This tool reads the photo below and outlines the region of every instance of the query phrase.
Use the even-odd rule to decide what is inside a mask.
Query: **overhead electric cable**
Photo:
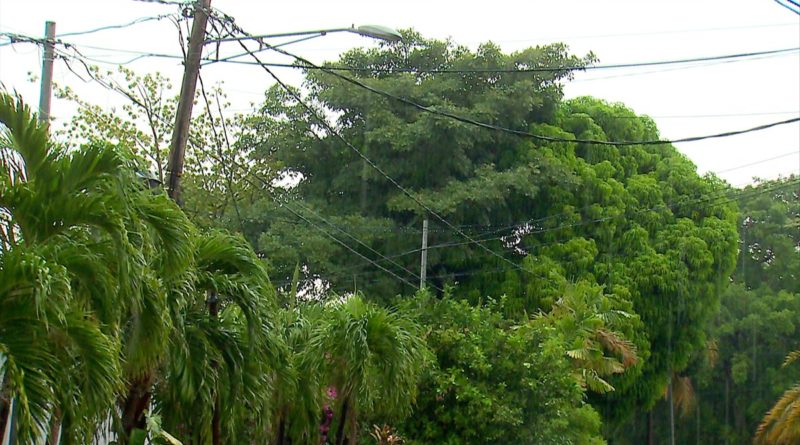
[[[800,15],[800,3],[798,3],[792,0],[784,0],[790,4],[787,4],[780,0],[775,0],[776,3],[794,13]]]
[[[228,63],[286,68],[328,71],[343,71],[373,73],[397,73],[438,74],[490,74],[580,71],[631,68],[695,63],[700,62],[724,62],[734,60],[741,60],[761,56],[787,54],[800,51],[799,47],[704,57],[659,61],[622,63],[618,64],[584,66],[580,65],[533,67],[526,67],[502,69],[498,68],[461,70],[457,69],[433,69],[429,70],[413,68],[364,68],[329,65],[321,66],[304,59],[304,63],[297,64],[265,62],[243,61],[232,60],[235,58],[249,56],[247,52],[225,57],[220,59],[208,57],[202,59],[206,65],[216,63]],[[103,51],[126,53],[144,57],[182,59],[180,55],[122,49],[71,43],[58,40],[54,43],[73,47],[76,46]],[[44,39],[13,33],[3,32],[0,36],[5,36],[16,40],[5,44],[20,42],[40,43],[45,44]],[[266,49],[279,48],[283,44],[273,45],[262,42],[262,48],[250,51],[258,53]],[[293,54],[283,53],[290,57],[299,58]],[[98,63],[116,63],[112,61],[101,61]]]
[[[390,257],[383,254],[377,251],[351,234],[347,231],[332,223],[323,217],[318,213],[309,208],[304,206],[297,201],[293,202],[299,205],[300,208],[311,213],[328,225],[332,227],[357,243],[380,257],[378,260],[370,261],[370,263],[376,265],[380,261],[387,261],[393,265],[403,270],[417,280],[421,279],[420,278],[419,274],[415,273],[404,266],[398,263]],[[444,293],[444,290],[434,285],[430,285],[440,292]]]
[[[744,192],[740,195],[732,197],[722,196],[718,196],[712,199],[706,199],[689,201],[688,204],[692,203],[711,206],[717,206],[738,201],[742,199],[747,199],[764,194],[779,191],[792,186],[800,184],[800,178],[760,190],[754,189],[748,192]],[[538,232],[532,232],[524,235],[528,235],[578,226],[582,226],[605,221],[612,218],[602,218],[579,223],[559,226],[554,228]],[[470,243],[464,242],[454,242],[450,243],[444,243],[428,246],[428,249],[453,247],[465,245]],[[545,247],[562,243],[568,241],[568,239],[558,239],[556,240],[527,247],[527,249]],[[419,252],[421,249],[414,249],[390,256],[392,258],[396,258]],[[500,240],[514,235],[512,234],[496,237],[479,239],[479,241],[487,241]],[[630,255],[610,254],[605,254],[604,256],[615,258],[628,256]],[[651,210],[653,209],[642,209],[635,212],[636,213]],[[354,267],[362,267],[366,264],[361,264]],[[501,268],[505,271],[510,270],[509,268]],[[700,201],[708,201],[704,203]]]
[[[365,260],[409,286],[417,290],[417,284],[411,282],[393,272],[362,254],[321,227],[317,224],[307,218],[297,211],[291,208],[288,201],[283,200],[271,190],[271,184],[265,181],[257,175],[253,174],[253,172],[249,172],[250,175],[260,180],[265,187],[264,189],[278,202],[287,210],[294,215],[305,222],[313,228],[322,233],[352,253]]]
[[[145,3],[158,3],[156,4],[175,6],[188,7],[192,6],[194,2],[190,1],[181,1],[159,0],[133,0],[133,1]]]
[[[339,73],[320,66],[315,65],[306,59],[280,48],[271,48],[275,51],[293,58],[303,63],[316,66],[321,70],[349,83],[376,94],[393,100],[427,113],[444,117],[481,128],[497,131],[548,142],[560,142],[615,146],[644,145],[659,145],[681,143],[728,137],[765,130],[773,127],[800,122],[800,117],[780,121],[740,130],[729,131],[721,133],[666,140],[620,141],[608,141],[576,138],[574,139],[554,137],[541,135],[522,130],[508,128],[462,116],[428,106],[423,105],[408,99],[368,85],[362,81]],[[260,65],[266,70],[274,77],[268,66]],[[240,41],[245,50],[249,49]]]
[[[795,27],[799,25],[795,22],[783,22],[781,23],[770,23],[736,26],[720,27],[680,29],[653,31],[635,32],[604,34],[576,35],[571,36],[553,35],[545,35],[535,38],[517,39],[494,41],[496,43],[522,43],[529,42],[533,43],[540,42],[544,40],[557,41],[563,41],[585,39],[597,39],[623,37],[631,37],[698,33],[752,29],[768,28]],[[465,42],[466,43],[484,43],[479,41]]]
[[[508,271],[512,268],[501,266],[493,269],[487,269],[484,267],[470,271],[460,272],[453,272],[435,275],[428,278],[442,278],[481,275]],[[746,195],[741,195],[725,201],[714,204],[715,205],[724,204],[728,202],[733,202],[743,198],[747,199],[764,194],[773,192],[777,192],[800,183],[800,181],[794,181],[783,184],[776,185],[771,188],[760,190],[754,190]],[[532,248],[540,248],[558,244],[568,240],[563,239],[527,247],[528,251]],[[602,258],[630,258],[637,255],[605,253],[607,254],[601,254]],[[348,273],[348,277],[351,275],[365,275],[377,272],[365,270],[361,272]],[[553,280],[542,276],[535,277],[551,283],[556,284]],[[365,264],[360,264],[346,270],[349,271],[362,268]]]
[[[109,25],[88,30],[64,33],[57,34],[57,38],[61,38],[71,36],[78,36],[96,33],[98,32],[115,29],[121,29],[130,27],[139,24],[151,21],[156,21],[176,15],[174,14],[162,14],[162,15],[138,18],[132,21],[123,24]]]
[[[292,97],[305,109],[310,113],[330,132],[356,153],[369,165],[378,172],[413,201],[431,215],[442,222],[463,237],[489,253],[514,267],[525,271],[515,263],[478,242],[442,217],[396,181],[378,166],[361,151],[346,139],[311,107],[307,105],[297,92],[289,87],[266,66],[262,64],[262,68]],[[276,51],[294,58],[304,63],[311,63],[306,60],[279,48],[272,48]],[[226,23],[242,34],[249,35],[245,31],[233,24],[232,18],[227,17]],[[251,49],[241,41],[237,41],[245,52]],[[350,81],[359,82],[334,72],[335,76]],[[261,62],[258,56],[251,53],[251,57],[257,62]],[[761,127],[767,128],[776,124]],[[738,134],[744,131],[734,132]],[[371,88],[365,85],[363,87]],[[800,118],[794,120],[800,121]]]
[[[665,208],[671,210],[678,206],[697,204],[711,203],[718,205],[736,201],[739,197],[732,199],[728,198],[728,190],[721,190],[715,195],[686,201],[667,203],[649,208],[635,210],[631,213],[626,213],[551,227],[525,231],[527,232],[516,234],[512,231],[524,229],[541,222],[569,215],[565,212],[536,219],[529,219],[513,225],[509,225],[487,232],[475,235],[481,237],[476,240],[482,242],[504,240],[510,238],[551,232],[603,222],[636,214]],[[428,249],[434,249],[467,245],[471,243],[458,241],[429,245]],[[798,154],[793,152],[755,162],[731,169],[743,168],[772,160]],[[421,248],[416,248],[390,256],[390,258],[396,258],[420,252]],[[497,236],[485,236],[509,230],[513,232]],[[588,209],[592,205],[574,211],[578,212]],[[787,185],[781,184],[774,189],[779,189]],[[800,181],[796,180],[787,184],[800,183]],[[765,188],[765,193],[773,190]],[[565,241],[557,239],[556,243]],[[721,199],[722,201],[714,202]]]
[[[335,72],[337,71],[371,73],[403,73],[426,74],[501,74],[582,71],[647,67],[705,62],[721,62],[770,55],[786,54],[800,51],[799,47],[782,49],[682,59],[678,59],[659,61],[637,62],[601,65],[576,65],[533,67],[503,68],[471,69],[426,69],[397,67],[387,68],[372,67],[366,68],[336,65],[318,65],[298,56],[286,52],[278,51],[288,56],[301,60],[301,64],[262,63],[228,60],[228,62],[249,65],[265,65],[275,67],[295,68]],[[276,48],[263,41],[259,41],[264,45]],[[235,57],[245,56],[247,54],[240,54]]]

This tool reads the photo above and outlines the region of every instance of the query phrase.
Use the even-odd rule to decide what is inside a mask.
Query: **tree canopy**
[[[271,86],[253,114],[226,116],[224,86],[201,86],[189,144],[183,203],[172,203],[159,187],[176,100],[162,75],[93,71],[132,102],[119,112],[95,106],[65,87],[59,95],[78,104],[78,113],[65,129],[52,134],[18,98],[0,92],[0,434],[12,399],[19,410],[13,429],[26,441],[63,433],[60,443],[86,443],[106,432],[122,443],[234,443],[308,444],[407,443],[636,444],[674,433],[679,443],[734,443],[794,440],[798,368],[781,364],[796,359],[800,315],[800,214],[795,176],[735,189],[712,174],[703,176],[673,145],[662,143],[655,121],[620,104],[592,97],[564,98],[563,87],[576,68],[594,63],[594,55],[574,56],[560,43],[506,53],[490,42],[473,49],[404,30],[404,41],[349,51],[325,66],[346,70],[307,69],[302,88]],[[419,289],[423,220],[427,222],[427,282]]]
[[[564,101],[561,86],[570,78],[570,71],[519,73],[479,71],[524,66],[572,66],[590,62],[593,57],[575,58],[561,45],[548,45],[506,55],[490,43],[472,51],[451,42],[428,40],[409,32],[404,42],[345,53],[335,65],[356,68],[350,75],[371,87],[434,108],[495,125],[565,140],[561,142],[544,141],[482,128],[433,115],[363,89],[319,69],[307,74],[306,99],[315,108],[336,116],[335,130],[417,198],[412,200],[325,127],[290,94],[276,86],[269,90],[261,110],[247,124],[264,131],[248,141],[255,157],[273,158],[301,180],[297,186],[281,193],[286,204],[264,203],[247,211],[246,235],[264,251],[274,252],[269,263],[277,280],[288,280],[297,264],[306,265],[311,280],[321,277],[338,291],[366,290],[371,296],[407,292],[417,281],[421,220],[430,218],[428,277],[432,289],[458,283],[456,294],[475,303],[487,296],[509,295],[504,308],[510,318],[551,308],[570,282],[591,283],[630,305],[645,326],[632,334],[632,340],[646,357],[641,372],[627,374],[617,382],[605,411],[610,418],[623,419],[637,407],[649,409],[661,395],[671,371],[686,368],[693,351],[705,344],[705,325],[718,306],[720,296],[735,265],[737,244],[736,209],[721,180],[697,175],[695,166],[669,144],[611,146],[567,142],[571,140],[629,141],[658,139],[659,134],[651,118],[637,115],[624,106],[586,97]],[[407,280],[406,284],[345,250],[339,243],[298,219],[298,213],[338,236],[337,228],[346,228],[360,243],[343,238],[351,247]],[[481,242],[482,246],[468,241],[439,217]],[[417,200],[436,213],[430,215]]]

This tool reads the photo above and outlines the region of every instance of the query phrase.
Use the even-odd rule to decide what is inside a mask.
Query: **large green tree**
[[[549,45],[506,54],[490,43],[472,51],[449,42],[427,40],[409,31],[404,41],[374,49],[349,51],[333,65],[356,68],[347,74],[370,86],[435,109],[500,126],[557,139],[545,140],[485,129],[432,114],[366,90],[320,69],[308,71],[305,98],[317,114],[302,106],[293,95],[276,87],[269,89],[262,109],[247,122],[254,131],[248,141],[258,159],[274,158],[299,179],[299,185],[281,193],[280,205],[269,198],[245,209],[245,235],[270,255],[270,264],[279,282],[289,279],[298,263],[305,267],[311,284],[320,278],[339,291],[365,290],[368,295],[389,295],[409,291],[416,281],[421,221],[430,218],[428,278],[433,287],[459,283],[457,294],[475,303],[485,296],[509,295],[504,309],[510,318],[549,308],[563,295],[568,282],[587,281],[629,303],[644,325],[630,339],[646,358],[641,369],[610,380],[616,390],[597,400],[614,430],[633,411],[649,408],[659,399],[671,375],[686,367],[693,352],[705,345],[705,324],[714,313],[735,263],[737,235],[735,207],[718,178],[698,176],[695,166],[669,145],[608,145],[568,142],[572,140],[631,141],[659,139],[654,121],[621,105],[590,98],[562,99],[562,84],[570,79],[570,69],[510,72],[519,68],[579,66],[593,59],[570,56],[563,45]],[[319,122],[319,115],[336,116],[335,129],[381,169],[416,196],[412,200]],[[404,278],[407,284],[363,260],[295,215],[300,214],[354,249]],[[483,244],[479,247],[439,220],[439,215]],[[429,216],[418,201],[438,214]]]

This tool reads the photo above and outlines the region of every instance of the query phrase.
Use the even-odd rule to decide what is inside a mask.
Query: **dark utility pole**
[[[185,64],[185,68],[170,148],[168,167],[168,194],[174,201],[179,202],[180,194],[180,180],[183,173],[185,150],[188,139],[190,122],[200,67],[200,62],[211,0],[196,0],[194,8],[194,15]]]

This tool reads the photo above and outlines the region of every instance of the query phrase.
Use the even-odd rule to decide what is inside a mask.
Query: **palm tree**
[[[576,377],[580,384],[598,393],[606,393],[614,390],[613,386],[605,379],[609,376],[621,373],[639,361],[635,346],[618,330],[625,320],[633,317],[627,312],[616,308],[613,299],[601,294],[600,289],[580,284],[567,286],[564,294],[553,306],[550,312],[543,316],[550,320],[564,337],[569,348],[566,353],[572,361]]]
[[[0,352],[4,359],[0,365],[0,413],[8,411],[8,402],[14,398],[18,406],[16,432],[21,441],[28,442],[44,435],[52,411],[56,421],[70,424],[65,441],[83,442],[93,434],[95,421],[104,416],[119,386],[118,343],[102,328],[100,307],[109,309],[113,304],[95,305],[98,300],[107,301],[115,286],[112,270],[118,263],[110,258],[125,258],[123,240],[125,231],[120,209],[119,188],[124,161],[112,147],[97,144],[70,151],[49,142],[46,125],[38,122],[28,107],[19,99],[0,91],[0,121],[5,127],[0,138]],[[0,422],[0,433],[7,427]]]
[[[788,445],[800,443],[800,383],[787,390],[765,416],[758,428],[754,440],[755,445]],[[800,359],[800,350],[792,352],[787,356],[783,366],[787,366]]]
[[[154,385],[159,376],[160,369],[168,356],[170,339],[179,334],[180,315],[191,292],[191,267],[194,256],[192,238],[195,232],[194,228],[177,205],[163,193],[143,193],[134,195],[126,221],[134,255],[128,269],[122,271],[121,287],[126,290],[119,318],[120,339],[124,364],[123,374],[126,385],[119,399],[118,439],[125,444],[134,429],[144,429],[146,424],[145,413],[151,402]]]
[[[323,395],[325,388],[322,372],[324,357],[310,350],[309,345],[315,328],[321,321],[325,314],[321,305],[313,304],[303,304],[280,310],[275,318],[275,327],[285,346],[284,353],[275,363],[273,374],[274,380],[271,407],[271,414],[272,445],[284,445],[288,443],[303,443],[314,444],[319,443],[319,430],[318,425],[323,407]]]
[[[366,302],[362,297],[357,295],[335,305],[316,331],[310,345],[310,352],[326,359],[326,370],[332,384],[337,390],[340,409],[336,439],[336,445],[343,445],[347,433],[350,445],[357,444],[359,417],[363,412],[378,418],[389,419],[406,415],[416,397],[418,379],[430,354],[416,324],[401,314],[387,310]]]
[[[169,344],[169,359],[165,363],[163,380],[156,395],[156,402],[169,429],[197,443],[220,444],[223,436],[231,443],[242,443],[243,429],[266,430],[246,423],[268,418],[268,404],[271,392],[270,366],[283,349],[275,337],[268,319],[269,310],[275,308],[274,294],[261,261],[244,239],[219,232],[213,232],[195,236],[194,264],[188,281],[190,290],[184,306],[175,317],[179,322],[178,329]]]

